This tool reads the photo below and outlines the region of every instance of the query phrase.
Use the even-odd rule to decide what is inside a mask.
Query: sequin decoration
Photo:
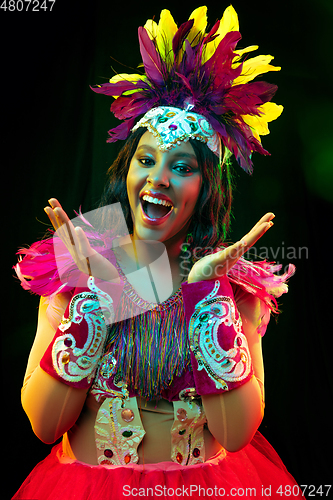
[[[65,364],[69,363],[70,357],[71,356],[67,353],[64,353],[62,356],[61,361],[64,365]]]
[[[108,380],[115,371],[116,364],[116,360],[114,357],[112,352],[109,352],[103,356],[100,368],[100,376]]]
[[[196,395],[195,397],[196,392],[194,388],[182,390],[180,396],[183,400],[173,402],[174,410],[174,422],[171,431],[171,460],[182,465],[191,465],[204,462],[205,458],[205,451],[203,433],[203,427],[207,420],[203,410],[200,398]]]
[[[114,373],[116,365],[116,360],[113,356],[113,352],[109,352],[104,355],[100,361],[100,367],[97,371],[95,379],[93,384],[89,392],[94,395],[95,398],[98,403],[102,401],[106,398],[117,397],[124,401],[124,400],[128,398],[128,393],[127,386],[124,381],[113,379],[113,385],[120,389],[118,390],[111,389],[108,383],[110,376]]]

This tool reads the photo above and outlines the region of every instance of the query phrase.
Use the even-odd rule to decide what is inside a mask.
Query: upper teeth
[[[165,206],[173,206],[172,203],[165,200],[160,199],[151,197],[152,196],[145,195],[142,197],[144,201],[146,201],[150,203],[159,204]]]

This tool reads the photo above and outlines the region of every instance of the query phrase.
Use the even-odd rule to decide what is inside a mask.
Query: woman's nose
[[[169,178],[167,166],[162,162],[159,162],[154,165],[150,170],[149,174],[147,178],[147,182],[151,184],[152,186],[157,187],[169,187],[170,180]]]

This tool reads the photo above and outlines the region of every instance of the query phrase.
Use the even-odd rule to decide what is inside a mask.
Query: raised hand
[[[86,274],[108,281],[119,283],[120,281],[118,273],[115,267],[110,262],[91,247],[86,235],[81,227],[74,227],[66,213],[57,199],[51,198],[49,201],[50,206],[45,207],[44,209],[58,235],[67,248],[71,255],[79,270]]]
[[[272,219],[276,216],[271,212],[264,215],[246,235],[241,240],[225,249],[210,255],[204,257],[194,264],[189,274],[188,279],[188,283],[218,278],[226,274],[229,270],[248,249],[258,241],[273,224]]]

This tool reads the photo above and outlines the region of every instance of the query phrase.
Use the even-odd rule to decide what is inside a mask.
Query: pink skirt
[[[63,453],[61,443],[53,447],[50,455],[35,467],[14,496],[12,500],[106,500],[131,499],[135,498],[178,499],[189,498],[194,499],[232,497],[236,498],[245,497],[280,499],[301,498],[301,490],[293,478],[288,472],[277,453],[258,431],[250,444],[237,453],[219,453],[205,463],[191,466],[181,466],[173,462],[164,462],[155,464],[120,466],[96,466],[73,460]]]

